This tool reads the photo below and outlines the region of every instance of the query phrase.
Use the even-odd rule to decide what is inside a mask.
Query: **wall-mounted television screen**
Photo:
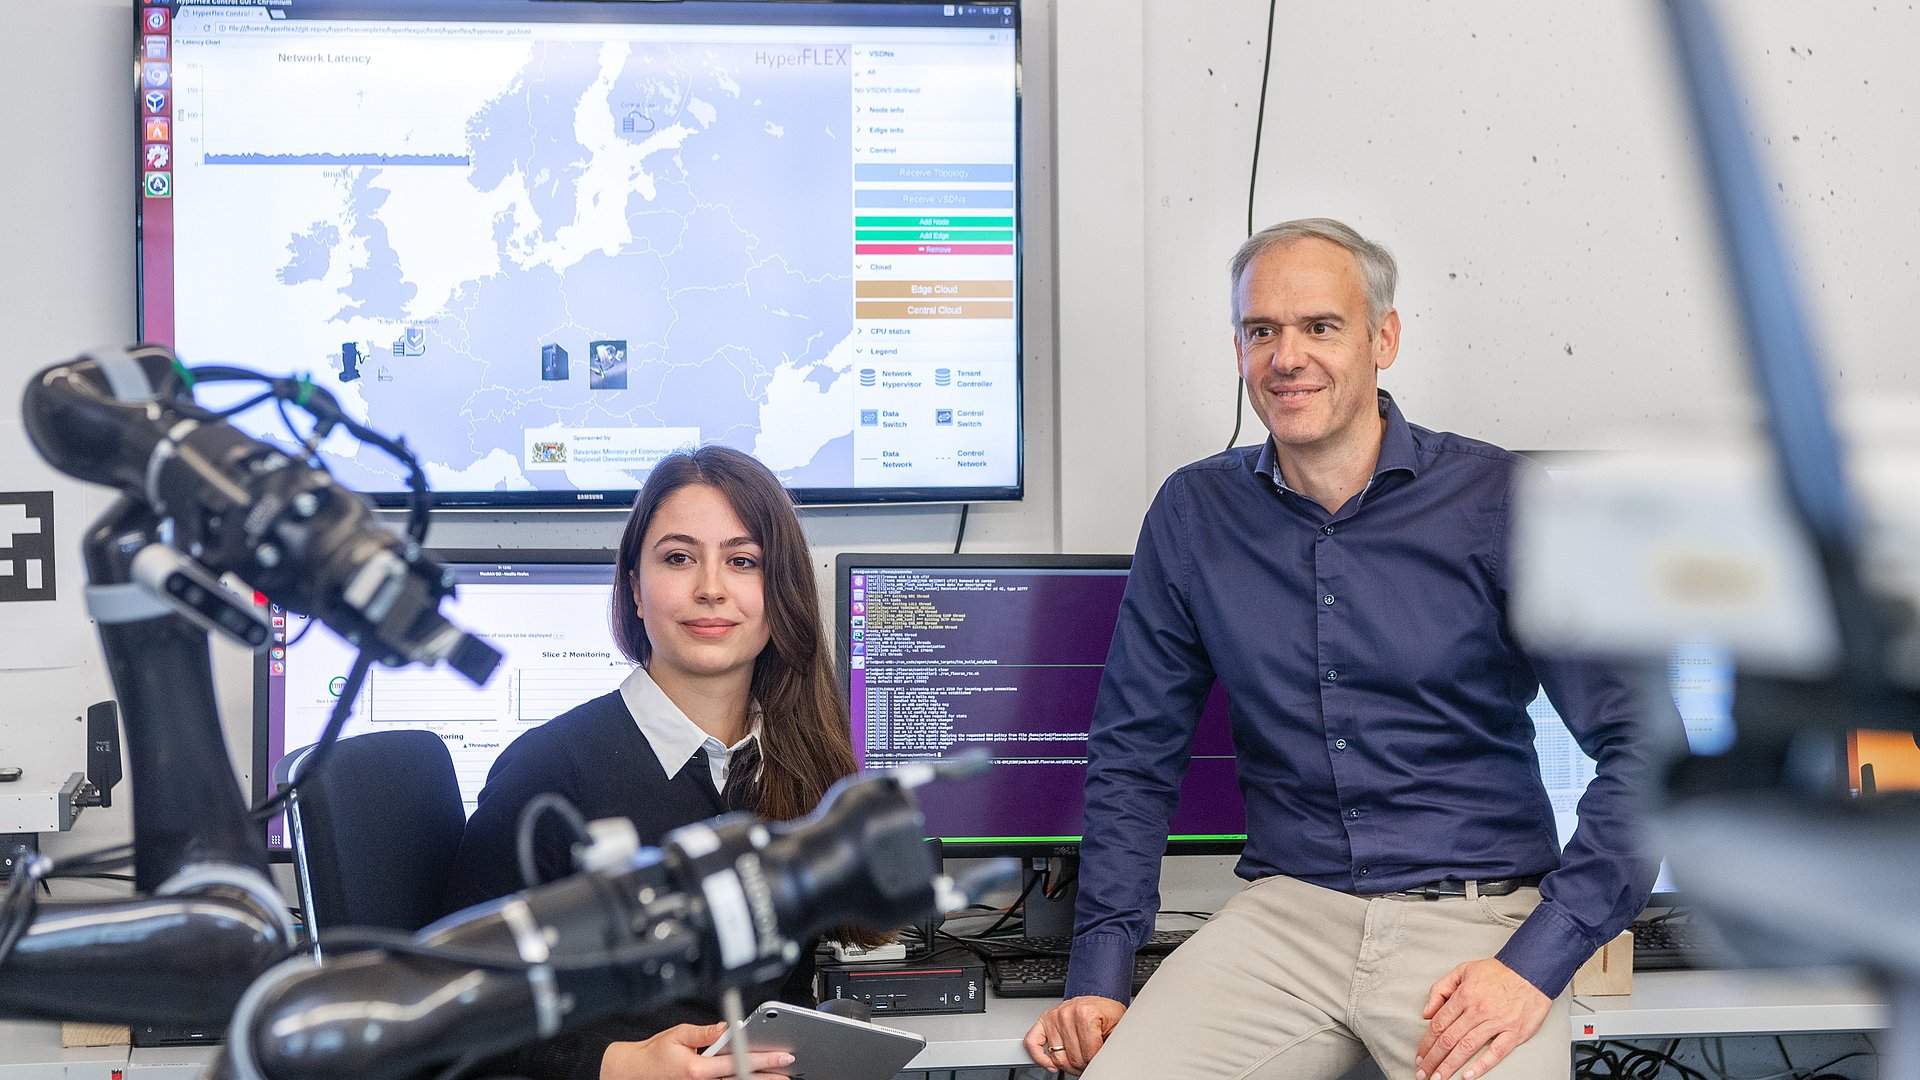
[[[661,456],[687,444],[725,443],[762,459],[804,503],[1008,499],[1022,495],[1019,15],[1018,3],[488,0],[230,0],[226,3],[137,3],[139,313],[143,338],[174,346],[185,362],[234,364],[313,379],[376,430],[406,438],[443,505],[498,508],[625,505]],[[406,475],[381,452],[336,432],[320,448],[338,478],[384,506],[404,502]],[[261,406],[237,421],[259,437],[291,439],[277,411]]]

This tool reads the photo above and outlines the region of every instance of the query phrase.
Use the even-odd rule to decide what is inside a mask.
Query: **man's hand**
[[[1552,1000],[1501,962],[1491,958],[1459,964],[1432,986],[1422,1017],[1432,1021],[1416,1050],[1415,1080],[1448,1080],[1457,1072],[1466,1080],[1476,1080],[1537,1032],[1552,1007]]]
[[[1043,1014],[1022,1041],[1033,1061],[1041,1067],[1077,1075],[1083,1071],[1128,1007],[1111,998],[1086,995],[1066,1000]]]
[[[676,1025],[642,1042],[616,1042],[607,1047],[600,1072],[600,1080],[716,1080],[735,1077],[731,1054],[701,1057],[700,1050],[716,1042],[727,1031],[725,1022],[709,1025]],[[784,1076],[770,1071],[793,1064],[794,1056],[782,1050],[750,1053],[751,1080],[785,1080]]]

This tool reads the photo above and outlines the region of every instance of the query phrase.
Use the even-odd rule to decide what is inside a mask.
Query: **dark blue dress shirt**
[[[1249,836],[1236,872],[1248,881],[1280,873],[1354,895],[1386,894],[1440,879],[1493,879],[1543,874],[1542,903],[1497,957],[1550,997],[1558,995],[1579,965],[1630,922],[1647,900],[1657,862],[1638,850],[1631,803],[1646,762],[1634,695],[1620,675],[1595,664],[1528,656],[1508,627],[1510,493],[1520,472],[1540,466],[1492,445],[1410,425],[1383,392],[1384,439],[1371,483],[1334,514],[1284,486],[1271,441],[1190,464],[1168,478],[1145,517],[1092,724],[1080,896],[1067,992],[1128,1000],[1132,953],[1153,926],[1165,838],[1201,704],[1216,676],[1227,690]],[[1563,853],[1540,773],[1527,706],[1541,685],[1598,771],[1578,807],[1580,825]]]

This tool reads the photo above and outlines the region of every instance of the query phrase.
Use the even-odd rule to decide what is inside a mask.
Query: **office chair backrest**
[[[371,733],[340,740],[315,776],[302,776],[312,747],[297,751],[287,773],[300,781],[288,810],[296,863],[310,934],[346,926],[372,926],[412,932],[440,917],[441,893],[458,852],[466,821],[452,759],[442,739],[428,731],[405,730]]]

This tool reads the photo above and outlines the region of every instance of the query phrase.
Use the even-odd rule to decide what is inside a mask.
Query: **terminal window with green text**
[[[1019,9],[1016,3],[482,0],[235,0],[136,4],[138,271],[142,338],[174,346],[186,364],[237,364],[280,375],[308,374],[375,430],[405,437],[443,504],[503,507],[625,505],[663,455],[686,446],[723,443],[756,455],[804,502],[1010,499],[1022,495]],[[337,431],[320,450],[341,481],[389,506],[404,502],[407,477],[381,453]],[[294,442],[276,411],[261,406],[237,420],[250,434]]]

